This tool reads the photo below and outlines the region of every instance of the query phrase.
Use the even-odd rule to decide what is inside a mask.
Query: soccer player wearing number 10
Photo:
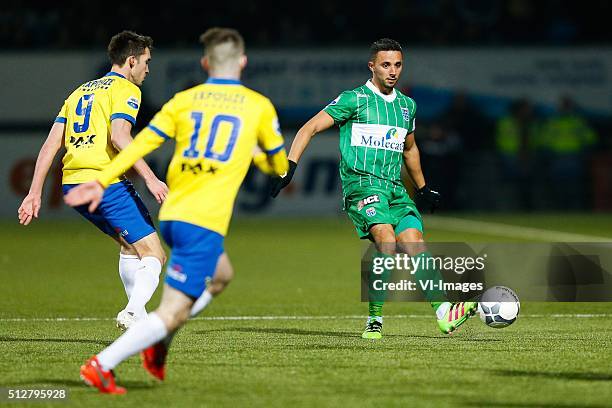
[[[275,110],[269,99],[241,85],[240,75],[247,62],[242,36],[234,29],[211,28],[200,37],[205,47],[205,54],[201,61],[202,67],[210,73],[207,82],[177,94],[163,106],[148,126],[135,137],[134,142],[121,152],[96,180],[73,189],[64,199],[70,205],[82,205],[91,201],[90,210],[94,210],[112,179],[167,140],[175,139],[175,152],[168,169],[169,194],[159,213],[161,233],[171,249],[161,303],[158,309],[136,323],[120,338],[81,367],[81,376],[85,382],[106,393],[124,394],[125,389],[117,386],[111,370],[128,357],[142,350],[144,368],[158,379],[164,379],[166,354],[173,335],[189,318],[207,305],[213,295],[220,293],[228,282],[216,282],[219,272],[229,266],[223,245],[237,192],[248,170],[258,146],[267,156],[266,168],[276,175],[287,172],[288,162]],[[213,292],[214,283],[220,283]]]
[[[344,92],[305,124],[297,133],[288,155],[290,168],[286,176],[274,179],[271,193],[273,198],[290,182],[299,160],[311,139],[316,134],[329,128],[335,124],[340,127],[340,149],[341,155],[340,170],[345,210],[355,226],[359,237],[373,240],[381,256],[393,256],[397,247],[412,256],[429,257],[423,239],[423,227],[420,213],[403,186],[400,176],[402,161],[417,189],[417,198],[426,203],[432,212],[438,206],[439,194],[427,187],[421,168],[419,154],[414,135],[416,106],[414,101],[394,88],[401,75],[403,54],[400,44],[391,39],[384,38],[373,43],[370,50],[369,68],[373,77],[363,85]],[[425,293],[436,314],[440,330],[445,334],[454,331],[476,312],[476,302],[451,303],[446,301],[443,291]],[[369,315],[362,338],[381,339],[383,299],[369,297]],[[431,271],[417,271],[417,276],[432,278]]]
[[[33,218],[38,218],[44,181],[55,156],[63,144],[66,150],[63,160],[62,188],[65,194],[77,185],[96,179],[110,163],[114,156],[132,140],[130,133],[139,109],[141,92],[139,88],[148,73],[148,64],[151,58],[152,38],[129,31],[125,31],[113,36],[108,47],[108,54],[112,64],[111,71],[101,78],[86,82],[77,88],[65,101],[38,156],[30,192],[23,201],[18,211],[21,224],[28,225]],[[89,221],[120,244],[119,273],[129,300],[127,306],[117,315],[117,326],[124,330],[140,317],[146,315],[145,306],[158,286],[161,269],[165,261],[165,254],[146,207],[130,182],[121,174],[109,181],[111,185],[105,195],[102,204],[96,212],[90,214],[85,207],[77,207],[77,211]],[[167,194],[167,186],[159,180],[144,161],[140,160],[133,167],[146,182],[147,187],[160,204]]]

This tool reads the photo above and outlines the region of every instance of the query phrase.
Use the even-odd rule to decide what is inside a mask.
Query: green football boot
[[[382,337],[381,330],[382,332],[382,322],[374,318],[369,317],[367,322],[366,327],[362,335],[362,338],[367,339],[381,339]]]
[[[461,325],[467,321],[467,319],[475,314],[477,310],[478,304],[477,302],[456,302],[458,303],[445,302],[439,306],[436,312],[438,325],[441,331],[445,334],[450,334],[457,330]]]

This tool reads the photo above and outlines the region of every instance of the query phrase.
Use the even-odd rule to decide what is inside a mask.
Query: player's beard
[[[397,82],[397,80],[393,81],[392,82],[391,84],[389,83],[390,81],[386,79],[382,81],[381,82],[386,91],[391,92],[394,88],[394,87]]]

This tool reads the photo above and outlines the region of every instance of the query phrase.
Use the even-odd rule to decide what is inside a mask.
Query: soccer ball
[[[520,310],[520,303],[516,294],[509,288],[502,286],[496,286],[486,290],[481,296],[478,305],[478,310],[481,320],[488,326],[494,328],[503,328],[508,326],[516,320]]]

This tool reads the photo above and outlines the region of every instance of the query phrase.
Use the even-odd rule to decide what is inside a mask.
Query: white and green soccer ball
[[[516,320],[520,310],[520,302],[515,292],[508,288],[503,286],[495,286],[486,290],[481,296],[478,305],[478,310],[481,320],[488,326],[494,328],[503,328],[508,326]]]

